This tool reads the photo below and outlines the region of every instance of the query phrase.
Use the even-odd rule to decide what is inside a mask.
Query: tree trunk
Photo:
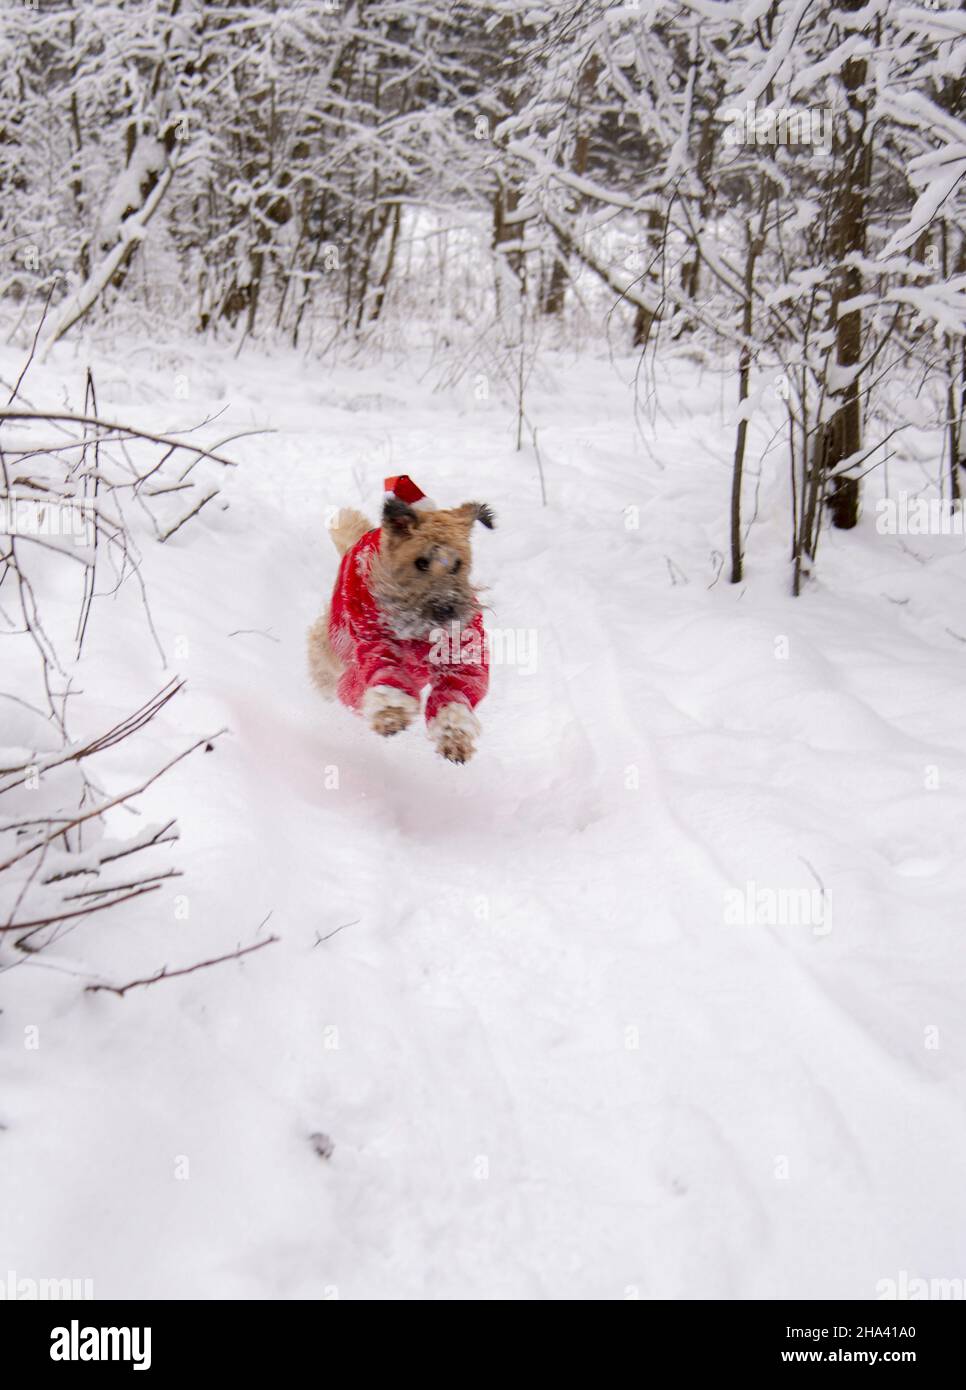
[[[831,310],[836,339],[836,363],[840,370],[851,374],[847,386],[833,394],[840,402],[827,425],[826,466],[830,472],[843,460],[860,452],[862,441],[862,408],[858,369],[862,350],[862,313],[857,309],[840,315],[840,304],[862,293],[862,277],[858,267],[842,264],[850,254],[865,254],[867,225],[866,204],[869,181],[871,148],[867,140],[867,104],[864,89],[867,78],[867,61],[863,58],[853,58],[844,63],[841,76],[846,95],[847,116],[840,121],[841,134],[834,146],[829,237],[830,255],[835,264]],[[860,494],[858,477],[845,473],[832,478],[827,503],[835,528],[851,529],[858,523]],[[863,8],[866,0],[839,0],[840,9],[853,14]]]
[[[601,64],[596,54],[591,54],[589,60],[583,65],[577,83],[577,128],[572,165],[572,172],[581,177],[586,174],[588,163],[591,127],[589,118],[584,109],[586,100],[593,91],[601,72]],[[562,250],[558,244],[555,248],[555,254],[548,286],[543,298],[542,310],[545,315],[559,315],[563,312],[568,273]],[[577,207],[582,200],[578,198]]]
[[[653,208],[647,214],[647,230],[645,236],[645,251],[648,261],[643,270],[641,277],[649,282],[653,280],[652,264],[659,252],[660,246],[659,235],[663,230],[663,218],[659,209]],[[636,307],[633,335],[633,346],[643,348],[647,345],[657,315],[642,303]]]

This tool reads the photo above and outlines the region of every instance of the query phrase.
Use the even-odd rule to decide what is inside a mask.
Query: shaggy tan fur
[[[333,543],[340,555],[344,555],[361,537],[374,528],[368,518],[358,510],[347,508],[339,512],[329,529]]]
[[[310,628],[308,634],[308,661],[310,676],[321,694],[328,699],[335,698],[337,686],[343,670],[343,664],[332,649],[329,637],[329,624],[330,608],[328,604],[322,614]]]
[[[452,703],[443,706],[428,726],[428,732],[439,753],[448,760],[457,763],[464,763],[471,758],[475,750],[475,743],[481,731],[481,725],[474,712],[462,703]]]
[[[391,686],[377,685],[367,690],[362,702],[362,712],[373,731],[383,736],[390,736],[405,730],[419,713],[419,700]]]
[[[417,512],[401,506],[395,516],[388,512],[384,520],[379,554],[373,563],[370,584],[379,609],[385,614],[393,631],[401,638],[426,638],[434,629],[452,622],[463,623],[472,617],[476,604],[471,578],[472,557],[470,535],[474,522],[481,519],[489,526],[493,521],[488,509],[471,502],[454,509]],[[416,568],[418,560],[426,567]]]
[[[308,634],[308,661],[311,678],[324,697],[330,699],[335,698],[337,686],[343,670],[343,664],[332,648],[329,637],[329,622],[330,608],[328,604],[322,614],[312,626]],[[347,508],[340,511],[330,526],[329,533],[339,554],[343,555],[364,535],[373,528],[371,522],[358,510]]]
[[[424,638],[441,626],[469,621],[477,609],[472,583],[470,533],[476,520],[491,528],[494,520],[488,507],[472,501],[454,509],[416,512],[403,504],[388,503],[384,512],[379,553],[373,560],[370,576],[371,591],[391,630],[401,639]],[[472,711],[464,703],[445,704],[427,728],[438,751],[451,762],[463,763],[472,756],[481,725]],[[389,737],[407,728],[419,712],[419,701],[390,686],[373,686],[364,696],[361,712],[374,732]],[[329,635],[329,605],[307,634],[310,675],[323,696],[334,699],[344,665],[332,647]],[[354,509],[342,509],[329,529],[339,555],[345,555],[372,527],[367,517]]]

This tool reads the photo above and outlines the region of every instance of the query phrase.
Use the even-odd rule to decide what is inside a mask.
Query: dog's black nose
[[[431,608],[431,615],[434,620],[441,623],[447,622],[454,618],[456,614],[456,609],[453,605],[447,604],[434,604]]]

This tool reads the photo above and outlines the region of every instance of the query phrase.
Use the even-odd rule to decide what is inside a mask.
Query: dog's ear
[[[394,538],[403,539],[414,533],[421,523],[421,519],[418,513],[404,502],[395,497],[389,497],[385,502],[382,515],[382,525]]]
[[[486,504],[475,502],[469,502],[456,509],[456,514],[466,521],[468,529],[477,521],[488,529],[494,529],[495,523],[495,517],[491,508]]]

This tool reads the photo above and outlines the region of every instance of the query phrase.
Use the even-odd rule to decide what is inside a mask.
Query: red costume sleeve
[[[351,708],[357,708],[366,690],[375,684],[392,686],[418,698],[422,684],[407,661],[404,643],[386,631],[369,588],[369,571],[372,559],[379,546],[379,530],[372,530],[343,556],[334,592],[330,617],[330,637],[334,650],[347,666],[337,688],[340,699]]]
[[[471,623],[464,630],[458,651],[459,658],[431,666],[430,675],[431,688],[426,707],[426,720],[431,721],[442,707],[450,703],[463,703],[473,709],[486,694],[489,682],[488,656],[482,616],[478,611]],[[455,658],[456,652],[450,654]]]
[[[357,709],[367,689],[375,685],[391,686],[418,699],[424,684],[431,687],[426,708],[426,719],[431,721],[444,705],[458,702],[474,708],[487,692],[489,677],[485,632],[480,612],[463,630],[459,642],[444,643],[441,658],[431,655],[439,644],[395,637],[387,631],[369,588],[369,574],[372,557],[379,547],[380,532],[375,530],[366,534],[343,558],[332,599],[329,630],[333,648],[346,666],[338,686],[338,697],[351,708]]]

